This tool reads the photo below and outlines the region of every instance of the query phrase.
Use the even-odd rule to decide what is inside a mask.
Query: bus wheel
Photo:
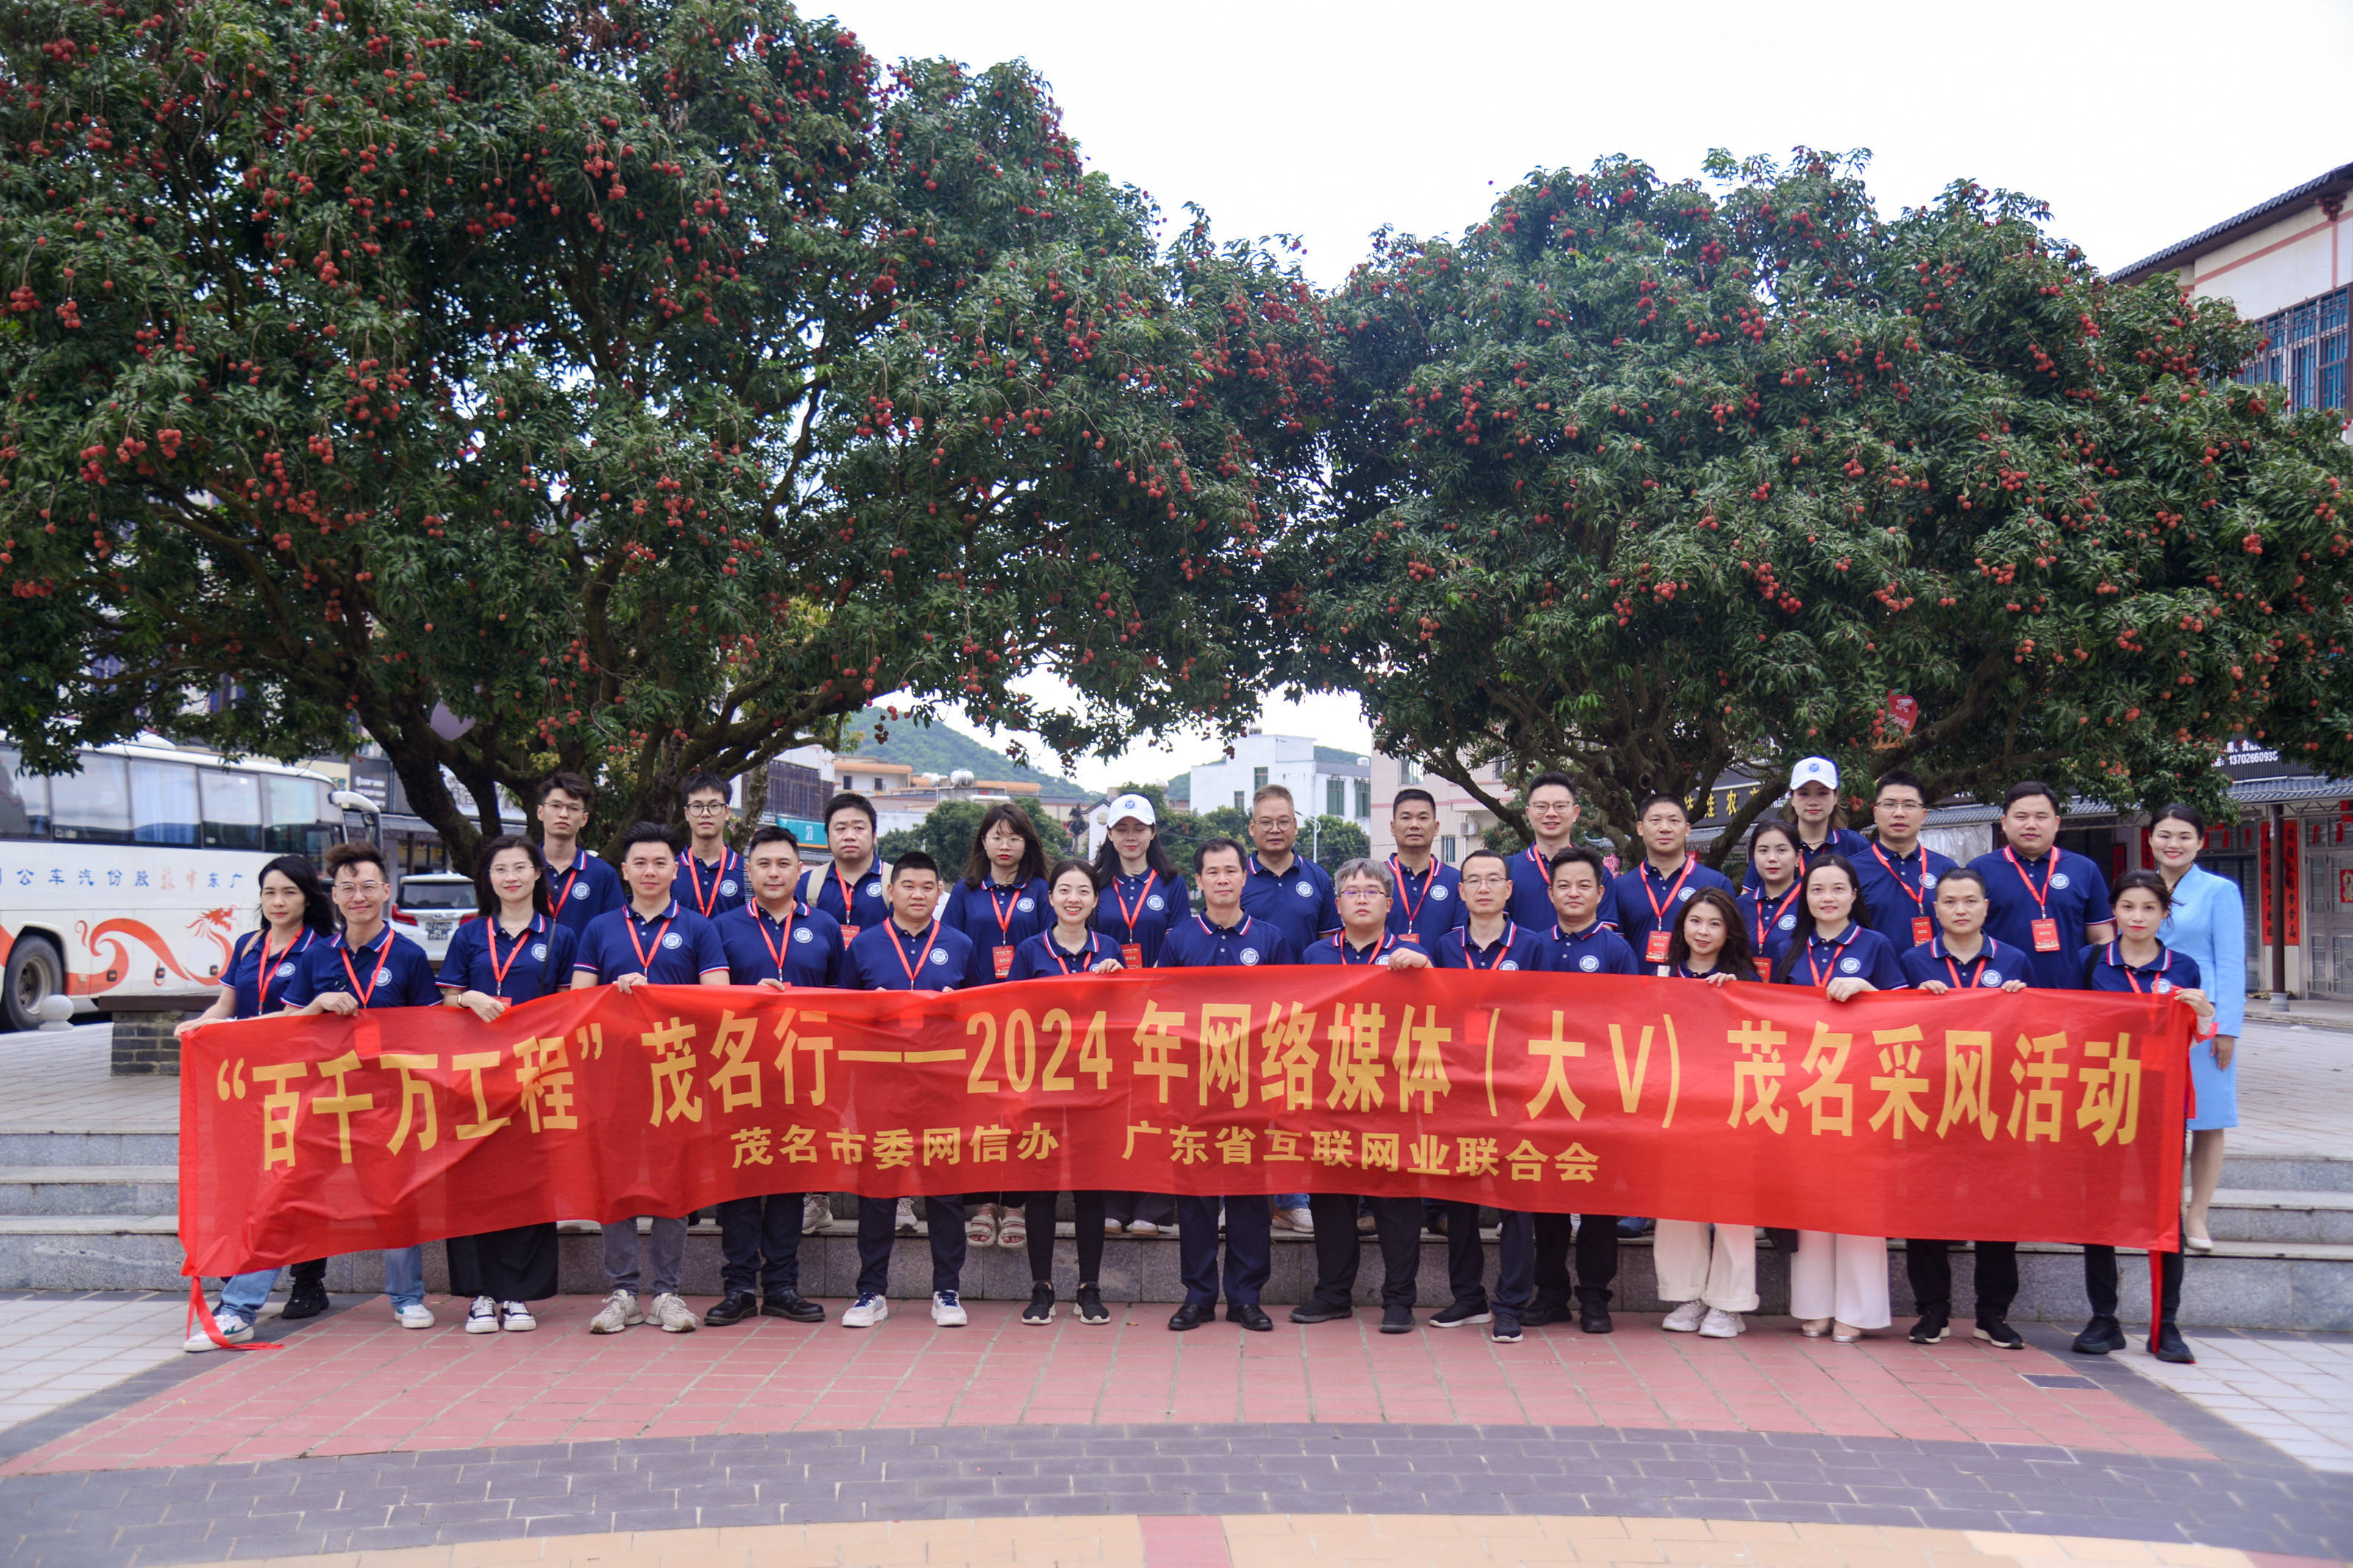
[[[64,963],[58,952],[44,936],[19,937],[9,949],[5,968],[5,979],[0,979],[0,1026],[12,1030],[32,1030],[41,1024],[41,1004],[51,995],[60,994],[64,985]]]

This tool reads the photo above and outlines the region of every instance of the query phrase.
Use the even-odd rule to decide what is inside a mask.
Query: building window
[[[1345,796],[1347,781],[1341,778],[1327,779],[1326,796],[1326,815],[1340,816],[1347,816]]]
[[[2268,340],[2234,379],[2243,385],[2283,385],[2288,406],[2295,411],[2346,407],[2349,314],[2353,316],[2353,289],[2338,289],[2279,311],[2257,323]]]
[[[1360,818],[1369,818],[1371,812],[1371,786],[1369,778],[1361,778],[1354,781],[1355,816]]]
[[[1244,795],[1242,791],[1235,790],[1232,795],[1232,804],[1234,808],[1239,810],[1244,807]],[[1262,775],[1263,770],[1261,770]]]
[[[1453,865],[1456,861],[1457,848],[1457,839],[1452,836],[1442,836],[1440,840],[1439,859],[1449,865]]]
[[[1419,784],[1424,782],[1423,770],[1418,763],[1409,759],[1398,759],[1398,782],[1402,785]]]
[[[1255,766],[1252,772],[1252,790],[1262,789],[1267,785],[1269,779],[1269,770],[1267,766]]]

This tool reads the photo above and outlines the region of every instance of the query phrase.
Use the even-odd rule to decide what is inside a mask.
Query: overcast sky
[[[2353,4],[2346,0],[2239,0],[2234,5],[1978,0],[1968,3],[1599,4],[1492,1],[1462,6],[1197,0],[1183,6],[1031,0],[878,0],[843,5],[839,16],[884,58],[945,54],[975,65],[1024,58],[1047,79],[1091,165],[1150,193],[1168,215],[1198,202],[1224,237],[1295,233],[1318,283],[1339,281],[1381,226],[1419,234],[1460,233],[1525,173],[1626,153],[1672,178],[1696,174],[1709,148],[1778,155],[1795,145],[1873,151],[1869,183],[1884,210],[1922,203],[1959,176],[2038,195],[2053,207],[2052,226],[2105,268],[2125,265],[2353,157],[2338,80],[2353,52]],[[1362,749],[1370,731],[1352,699],[1271,704],[1267,727]],[[1080,764],[1075,776],[1094,787],[1181,771],[1216,750],[1199,741]]]

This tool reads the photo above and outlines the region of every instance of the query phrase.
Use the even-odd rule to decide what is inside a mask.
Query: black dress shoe
[[[765,1298],[760,1304],[760,1313],[765,1316],[775,1316],[798,1322],[808,1323],[825,1321],[826,1312],[823,1307],[802,1297],[796,1291],[789,1290]]]
[[[1288,1315],[1289,1321],[1295,1324],[1309,1325],[1349,1319],[1354,1314],[1352,1306],[1345,1304],[1335,1305],[1312,1300],[1292,1309]]]
[[[748,1291],[731,1291],[703,1314],[702,1321],[706,1326],[732,1326],[758,1315],[760,1309],[759,1299]]]
[[[1209,1319],[1204,1310],[1187,1302],[1180,1307],[1168,1318],[1167,1328],[1173,1331],[1187,1331],[1203,1326]]]
[[[2151,1352],[2159,1361],[2180,1364],[2195,1364],[2195,1355],[2174,1324],[2167,1323],[2158,1328]]]
[[[2098,1355],[2124,1350],[2127,1342],[2117,1320],[2107,1316],[2094,1316],[2073,1340],[2071,1348],[2075,1354]]]
[[[307,1281],[298,1281],[292,1289],[288,1301],[280,1314],[281,1321],[299,1321],[312,1318],[328,1310],[331,1303],[322,1284]]]
[[[1412,1308],[1403,1305],[1392,1305],[1385,1307],[1379,1331],[1382,1334],[1403,1334],[1412,1332],[1417,1325]]]
[[[1271,1332],[1273,1327],[1272,1320],[1257,1302],[1244,1303],[1229,1303],[1226,1314],[1228,1321],[1237,1323],[1246,1331],[1260,1332]]]
[[[1555,1302],[1539,1300],[1532,1302],[1519,1319],[1523,1326],[1528,1328],[1543,1327],[1564,1320],[1569,1315],[1566,1302]]]
[[[1607,1334],[1614,1331],[1614,1323],[1606,1304],[1597,1301],[1585,1301],[1578,1305],[1578,1326],[1581,1331],[1588,1334]]]

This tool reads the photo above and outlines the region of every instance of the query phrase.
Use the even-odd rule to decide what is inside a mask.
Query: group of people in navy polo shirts
[[[200,1019],[438,1004],[469,1008],[486,1020],[556,988],[655,984],[937,991],[1136,968],[1305,963],[1525,971],[1805,984],[1838,1004],[1871,990],[2088,989],[2177,994],[2214,1035],[2216,1012],[2196,960],[2160,941],[2174,883],[2154,871],[2126,873],[2112,892],[2099,867],[2057,844],[2063,805],[2048,785],[2021,783],[2003,799],[1998,847],[1964,867],[1919,842],[1929,803],[1917,778],[1897,771],[1875,780],[1873,838],[1840,825],[1835,764],[1808,757],[1793,771],[1788,811],[1756,830],[1741,889],[1692,854],[1687,806],[1663,793],[1639,803],[1641,860],[1619,874],[1577,837],[1577,792],[1565,773],[1537,774],[1522,795],[1532,844],[1513,855],[1482,847],[1451,867],[1435,858],[1436,800],[1420,787],[1399,790],[1392,808],[1397,854],[1324,869],[1291,853],[1289,792],[1271,784],[1252,802],[1257,853],[1220,837],[1196,848],[1192,888],[1162,847],[1149,800],[1119,796],[1097,859],[1050,864],[1027,812],[1009,803],[991,806],[955,879],[920,852],[880,862],[871,803],[845,792],[826,808],[830,865],[805,868],[790,832],[765,826],[738,852],[725,844],[726,781],[703,773],[685,781],[691,841],[681,856],[668,828],[642,822],[621,835],[618,869],[578,845],[594,797],[585,779],[559,773],[540,792],[541,842],[505,835],[482,848],[476,919],[459,928],[439,973],[385,921],[390,881],[373,846],[343,844],[328,853],[326,883],[299,857],[282,857],[263,873],[263,929],[240,940],[218,1000]],[[1424,1225],[1445,1232],[1452,1300],[1424,1321],[1434,1329],[1482,1324],[1499,1343],[1573,1315],[1584,1332],[1610,1332],[1620,1216],[1501,1213],[1493,1287],[1476,1205],[1324,1194],[1277,1196],[1315,1237],[1318,1281],[1291,1320],[1307,1325],[1351,1317],[1362,1229],[1372,1230],[1384,1264],[1380,1332],[1411,1332]],[[653,1215],[631,1222],[603,1226],[608,1293],[589,1331],[608,1334],[648,1321],[672,1333],[766,1316],[815,1323],[827,1314],[797,1289],[800,1237],[830,1212],[827,1195],[789,1193],[722,1203],[723,1299],[698,1318],[679,1292],[689,1215]],[[969,1244],[1027,1248],[1035,1283],[1024,1323],[1051,1323],[1060,1306],[1051,1279],[1056,1194],[995,1192],[925,1198],[922,1226],[905,1199],[858,1198],[859,1287],[843,1325],[869,1328],[887,1319],[894,1237],[928,1231],[934,1323],[964,1324],[958,1287]],[[1270,1200],[1240,1194],[1174,1199],[1185,1295],[1167,1327],[1192,1331],[1216,1318],[1269,1332]],[[1757,1307],[1754,1226],[1661,1219],[1653,1253],[1668,1330],[1730,1339]],[[1798,1232],[1790,1305],[1804,1334],[1848,1342],[1892,1323],[1885,1238]],[[555,1285],[555,1226],[546,1223],[448,1241],[452,1294],[470,1298],[468,1332],[523,1331]],[[1150,1194],[1075,1194],[1079,1321],[1109,1322],[1099,1285],[1104,1240],[1155,1203]],[[2014,1245],[1975,1243],[1974,1337],[2005,1349],[2025,1342],[2006,1319],[2018,1288]],[[1946,1339],[1953,1311],[1948,1240],[1907,1239],[1916,1343]],[[2114,1249],[2085,1248],[2090,1319],[2073,1348],[2099,1354],[2124,1345]],[[277,1269],[231,1278],[191,1351],[248,1340]],[[429,1327],[418,1247],[386,1254],[386,1294],[404,1327]],[[2165,1258],[2150,1349],[2164,1359],[2190,1359],[2175,1322],[2182,1269],[2179,1253]],[[298,1266],[288,1318],[324,1310],[318,1266]]]

